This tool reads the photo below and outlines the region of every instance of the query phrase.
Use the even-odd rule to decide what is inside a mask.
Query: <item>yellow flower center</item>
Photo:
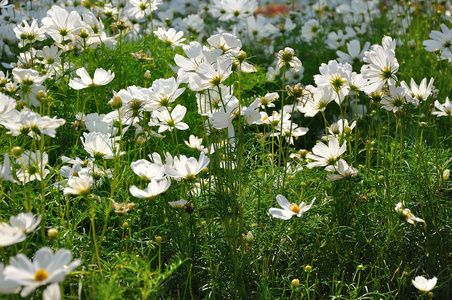
[[[36,271],[34,279],[36,280],[34,281],[43,281],[48,278],[48,273],[43,269],[39,269],[41,270]]]
[[[290,210],[297,214],[300,212],[300,208],[297,204],[293,203],[291,203],[290,208]]]

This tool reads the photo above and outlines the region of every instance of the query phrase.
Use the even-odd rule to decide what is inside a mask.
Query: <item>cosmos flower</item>
[[[111,70],[107,71],[102,68],[95,69],[94,77],[92,79],[86,69],[83,67],[76,70],[76,73],[80,78],[71,79],[69,82],[70,87],[76,90],[80,90],[88,87],[108,85],[106,84],[110,83],[114,79],[115,75]]]
[[[165,171],[167,175],[176,179],[177,180],[185,179],[187,180],[196,178],[196,175],[206,168],[211,160],[206,156],[202,151],[198,160],[193,157],[188,158],[184,155],[180,155],[179,157],[174,157],[173,166],[165,165]]]
[[[424,226],[426,226],[426,222],[422,219],[415,216],[414,215],[411,211],[410,209],[406,208],[404,210],[403,205],[403,204],[404,203],[400,202],[396,204],[395,210],[399,215],[401,219],[411,224],[415,225],[415,222],[420,222],[424,223]]]
[[[168,189],[171,184],[171,181],[165,179],[157,181],[158,180],[151,180],[148,185],[146,189],[142,190],[137,187],[134,185],[131,186],[129,190],[132,195],[133,196],[137,198],[142,198],[151,200],[157,198],[155,197],[163,193]]]
[[[337,172],[337,174],[327,174],[325,178],[329,181],[334,181],[346,178],[346,179],[349,178],[354,177],[358,174],[358,170],[352,166],[349,166],[347,162],[345,160],[341,159],[340,159],[335,166],[327,166],[326,170],[329,171],[333,172]]]
[[[435,110],[432,111],[432,115],[436,115],[437,117],[446,116],[452,116],[452,102],[448,99],[450,98],[446,97],[445,102],[446,103],[442,104],[437,100],[435,102]]]
[[[277,71],[278,71],[284,66],[289,66],[291,71],[296,73],[300,71],[302,67],[302,64],[300,60],[295,56],[295,52],[292,48],[288,47],[287,46],[284,50],[280,50],[277,54]]]
[[[82,176],[78,177],[71,177],[68,181],[66,186],[63,191],[64,196],[69,194],[85,196],[88,195],[93,185],[93,178],[90,176],[86,176],[80,177]]]
[[[316,198],[312,200],[311,204],[308,205],[304,202],[302,202],[298,205],[294,203],[289,203],[286,197],[280,194],[276,196],[277,203],[282,207],[282,209],[278,208],[269,208],[269,212],[273,217],[284,220],[287,220],[294,216],[301,217],[303,213],[309,210],[312,206]]]
[[[30,261],[24,254],[20,253],[14,257],[10,258],[10,265],[6,266],[3,273],[5,279],[13,282],[16,284],[23,286],[23,288],[20,294],[22,298],[27,296],[38,287],[53,283],[57,283],[61,282],[66,278],[64,277],[82,263],[79,259],[72,261],[72,255],[70,251],[66,249],[61,249],[54,253],[50,248],[44,247],[38,250],[35,255],[33,261]]]
[[[319,142],[313,147],[312,152],[307,155],[307,158],[312,160],[312,162],[308,163],[306,167],[310,168],[317,167],[323,167],[329,165],[335,165],[339,159],[341,155],[345,153],[346,149],[346,143],[345,141],[341,147],[339,144],[339,140],[336,138],[332,138],[328,140],[328,146],[323,143],[324,142]]]
[[[167,30],[164,28],[159,27],[154,33],[157,37],[160,40],[171,46],[174,50],[176,46],[177,47],[181,46],[184,44],[182,42],[186,40],[183,36],[184,32],[182,31],[176,32],[175,28],[170,28]]]
[[[428,36],[432,39],[423,41],[423,45],[425,46],[425,50],[429,52],[433,52],[436,50],[440,50],[442,58],[448,58],[452,57],[452,29],[450,29],[445,25],[441,23],[441,31],[433,30]]]
[[[435,287],[437,282],[437,278],[435,277],[434,277],[431,279],[426,279],[425,277],[421,276],[417,276],[412,282],[413,286],[423,293],[424,294],[430,291]]]
[[[355,39],[347,43],[347,49],[348,53],[339,50],[335,52],[338,56],[337,60],[341,63],[347,63],[351,64],[359,62],[363,60],[364,55],[365,51],[368,51],[370,46],[370,42],[366,42],[362,48],[361,50],[361,48],[359,40]]]
[[[12,169],[11,167],[9,155],[6,153],[4,155],[4,159],[3,164],[0,164],[0,181],[8,181],[13,182],[18,184],[20,183],[16,180],[14,178],[12,175]]]

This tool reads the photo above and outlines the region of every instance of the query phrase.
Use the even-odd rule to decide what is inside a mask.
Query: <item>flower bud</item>
[[[245,51],[241,50],[240,50],[236,57],[237,58],[239,62],[243,62],[246,59],[247,55]]]
[[[384,182],[385,178],[383,175],[381,175],[378,177],[378,181],[383,182]]]
[[[47,234],[49,239],[50,239],[54,240],[58,238],[59,233],[57,229],[53,228],[52,228],[48,230]]]
[[[117,95],[114,95],[112,99],[109,103],[114,109],[119,109],[122,105],[122,100],[120,96],[116,94]]]
[[[128,222],[124,222],[122,225],[122,228],[125,229],[129,228],[129,223]]]
[[[155,238],[155,242],[160,244],[161,242],[162,244],[163,238],[160,236],[156,236]]]
[[[15,156],[13,157],[19,158],[22,153],[22,148],[18,146],[14,147],[11,149],[11,153]]]
[[[291,284],[293,288],[297,288],[300,284],[300,283],[299,279],[293,279],[291,283]]]
[[[246,236],[245,238],[247,243],[252,243],[254,239],[253,233],[250,231],[248,231]]]
[[[304,271],[308,273],[312,271],[312,267],[310,265],[306,265],[304,268]]]
[[[430,292],[427,293],[427,297],[431,299],[434,298],[434,293],[430,291]]]
[[[445,169],[443,172],[442,176],[443,180],[448,180],[450,175],[450,169]]]
[[[150,80],[151,78],[151,74],[150,70],[146,70],[143,76],[144,79],[146,80]]]

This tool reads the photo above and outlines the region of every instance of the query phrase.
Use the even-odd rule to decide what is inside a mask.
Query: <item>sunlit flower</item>
[[[12,169],[11,167],[9,155],[6,153],[4,155],[4,159],[3,164],[0,164],[0,181],[8,181],[16,183],[20,183],[16,180],[15,180],[12,174]]]
[[[35,231],[41,220],[41,215],[40,215],[36,218],[35,219],[32,213],[21,213],[16,216],[11,216],[10,219],[10,224],[13,229],[18,232],[22,232],[26,234],[29,234]]]
[[[167,30],[164,28],[159,27],[154,33],[157,37],[160,40],[171,46],[174,50],[175,47],[181,46],[184,44],[181,42],[185,41],[185,38],[183,38],[184,31],[175,32],[177,31],[173,28],[170,28]]]
[[[85,132],[81,138],[85,151],[89,153],[93,158],[98,159],[112,159],[116,155],[121,155],[125,153],[119,151],[119,147],[116,141],[119,138],[112,138],[109,134],[105,134],[97,132],[87,133]]]
[[[134,185],[131,186],[129,190],[132,195],[133,196],[137,198],[153,199],[157,196],[163,193],[168,189],[171,184],[171,181],[165,179],[157,181],[158,180],[151,180],[148,185],[146,189],[142,190],[137,187]]]
[[[280,50],[277,54],[277,71],[279,71],[283,66],[287,66],[290,67],[292,72],[298,72],[302,69],[302,64],[300,60],[295,56],[295,52],[292,48],[288,47],[287,46],[284,50]]]
[[[328,166],[327,165],[326,170],[332,172],[337,172],[337,174],[327,174],[325,178],[329,181],[334,181],[346,178],[346,179],[349,178],[354,177],[358,174],[358,170],[352,166],[349,166],[347,162],[343,159],[339,159],[339,160],[335,166]]]
[[[142,180],[148,180],[146,181],[155,180],[161,180],[165,178],[164,167],[164,166],[157,163],[152,163],[144,159],[141,159],[131,163],[131,168],[135,174],[139,176]]]
[[[159,126],[158,133],[161,133],[167,130],[172,131],[175,129],[182,130],[186,130],[189,128],[188,124],[182,122],[187,110],[185,106],[178,105],[170,112],[167,108],[160,111],[154,111],[152,114],[153,118],[157,118],[159,122],[150,121],[148,126]]]
[[[294,203],[289,203],[286,197],[280,194],[276,196],[277,203],[282,207],[282,209],[278,208],[269,208],[269,212],[273,217],[284,220],[287,220],[294,216],[301,217],[303,213],[309,210],[312,206],[316,198],[315,197],[309,205],[304,202],[302,202],[298,205]]]
[[[94,77],[92,79],[86,69],[83,67],[76,70],[76,73],[80,78],[71,79],[69,82],[70,87],[76,90],[80,90],[88,87],[108,85],[106,84],[110,83],[114,79],[115,75],[111,70],[107,71],[102,68],[95,69]]]
[[[425,277],[421,276],[416,276],[414,280],[412,280],[412,285],[424,294],[430,291],[435,287],[437,282],[437,278],[435,277],[434,277],[431,279],[426,279]]]
[[[79,259],[72,261],[72,255],[70,251],[65,249],[60,249],[54,254],[50,248],[44,247],[37,250],[32,263],[24,254],[20,253],[14,257],[10,258],[10,265],[6,266],[3,272],[6,280],[9,280],[19,285],[24,286],[20,294],[22,298],[27,296],[38,287],[53,283],[58,283],[63,281],[66,275],[82,263]]]
[[[24,184],[34,180],[40,181],[47,176],[51,172],[45,168],[48,162],[48,155],[44,152],[41,156],[41,151],[37,150],[36,152],[26,151],[23,152],[20,158],[17,159],[16,162],[19,166],[17,173],[17,178]]]
[[[23,20],[23,24],[18,24],[14,29],[16,36],[20,41],[19,43],[19,47],[21,48],[28,44],[32,44],[36,41],[43,41],[45,38],[46,27],[42,27],[40,28],[37,22],[39,20],[33,19],[30,25],[26,20]]]
[[[359,62],[363,59],[365,51],[368,51],[370,46],[370,42],[366,42],[363,47],[361,50],[361,48],[359,40],[355,39],[347,43],[347,47],[348,53],[344,53],[344,52],[339,50],[335,52],[338,56],[337,60],[341,63],[347,63],[351,64]]]
[[[196,178],[196,175],[206,168],[209,164],[210,160],[202,151],[198,160],[193,157],[188,158],[184,155],[180,155],[179,157],[174,157],[173,166],[165,165],[165,171],[167,175],[178,180],[185,179],[187,180]]]
[[[445,25],[441,23],[441,31],[433,30],[428,36],[432,39],[423,41],[424,46],[426,51],[433,52],[438,49],[440,50],[442,58],[448,58],[452,57],[452,29],[450,29]]]
[[[186,145],[193,149],[195,149],[206,153],[207,149],[202,145],[203,138],[199,138],[193,135],[190,135],[189,137],[189,141],[184,141]]]
[[[128,212],[132,210],[135,205],[133,202],[126,202],[120,203],[113,201],[115,200],[110,200],[112,201],[115,212],[116,213],[119,215],[123,215]]]
[[[0,263],[0,294],[15,294],[19,292],[21,287],[20,285],[11,280],[6,280],[4,277],[3,270],[4,272],[4,264],[2,263]],[[1,233],[0,235],[1,237]]]
[[[18,243],[24,241],[26,237],[26,235],[24,231],[14,229],[12,226],[6,223],[0,222],[0,247],[4,247]]]
[[[437,100],[435,102],[435,108],[437,109],[432,111],[432,115],[436,115],[437,117],[446,116],[452,116],[452,102],[448,99],[450,98],[446,97],[445,102],[446,103],[442,104]]]
[[[427,86],[427,78],[422,79],[421,84],[417,85],[413,78],[412,78],[410,82],[410,87],[407,85],[405,81],[401,81],[401,86],[407,90],[408,94],[410,94],[412,98],[412,100],[414,104],[418,104],[427,100],[428,97],[434,93],[435,89],[434,85],[433,87],[434,78],[431,78]]]
[[[319,167],[323,167],[329,165],[335,165],[338,160],[342,154],[346,151],[346,143],[345,141],[341,147],[339,144],[339,140],[336,138],[332,138],[328,140],[328,146],[323,143],[324,142],[319,142],[313,147],[312,152],[307,155],[307,158],[313,160],[313,161],[307,164],[307,168]]]
[[[64,187],[63,194],[65,195],[69,194],[76,195],[87,196],[89,193],[93,185],[93,178],[90,176],[85,176],[81,177],[71,177],[68,181],[65,188]]]

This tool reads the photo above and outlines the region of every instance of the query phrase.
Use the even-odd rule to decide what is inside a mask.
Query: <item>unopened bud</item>
[[[18,146],[14,147],[11,149],[11,153],[15,156],[13,157],[19,158],[22,153],[22,148]]]
[[[445,169],[443,172],[442,176],[443,180],[448,180],[450,175],[450,169]]]
[[[120,95],[116,94],[116,96],[115,94],[110,102],[110,106],[111,104],[114,109],[119,109],[122,105],[122,100]]]
[[[241,50],[240,50],[236,57],[240,63],[244,61],[247,57],[247,55],[245,51]]]
[[[162,243],[163,239],[161,236],[156,236],[155,238],[155,242],[158,243]]]
[[[245,237],[247,243],[252,243],[254,239],[254,237],[251,231],[248,231],[246,237],[246,239]]]
[[[50,239],[54,240],[58,238],[59,233],[57,229],[53,228],[49,229],[47,234],[49,239]]]
[[[45,91],[44,90],[40,90],[36,95],[36,99],[40,102],[44,104],[46,104],[48,101],[47,95]]]
[[[312,267],[310,265],[306,265],[304,268],[304,271],[308,273],[312,271]]]
[[[434,298],[434,293],[430,291],[430,292],[427,293],[427,297],[431,299]]]
[[[299,279],[293,279],[291,283],[292,287],[297,288],[300,284],[300,283]]]
[[[146,80],[150,80],[151,78],[151,74],[150,70],[146,70],[143,76],[144,79]]]
[[[381,175],[378,177],[378,181],[383,182],[384,182],[385,178],[383,175]]]
[[[123,230],[124,229],[129,228],[129,223],[128,222],[124,222],[122,225]]]

